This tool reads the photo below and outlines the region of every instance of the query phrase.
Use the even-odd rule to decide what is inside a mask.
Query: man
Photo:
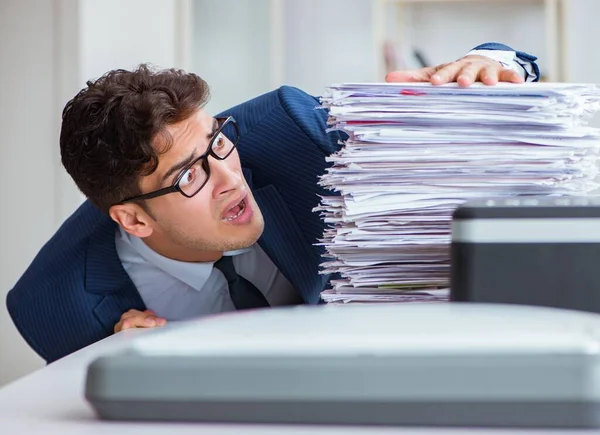
[[[163,326],[167,321],[187,319],[220,312],[301,303],[317,304],[329,277],[318,274],[322,249],[315,245],[325,226],[311,209],[318,204],[318,195],[329,194],[317,185],[318,176],[325,172],[325,157],[338,149],[343,136],[339,133],[326,133],[326,112],[315,109],[319,101],[294,88],[285,87],[242,104],[214,118],[202,109],[209,97],[207,84],[198,76],[174,70],[154,72],[143,65],[135,71],[113,70],[84,89],[65,106],[60,139],[62,163],[88,199],[47,243],[8,296],[7,304],[14,323],[27,341],[48,363],[125,328]],[[431,81],[436,84],[455,81],[466,87],[478,79],[492,85],[500,81],[522,82],[539,76],[533,58],[504,46],[486,45],[460,60],[434,68],[388,74],[389,81]],[[491,49],[498,49],[503,62],[486,57]]]

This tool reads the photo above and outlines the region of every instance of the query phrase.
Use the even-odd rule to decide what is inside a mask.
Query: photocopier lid
[[[133,349],[141,354],[149,355],[216,356],[222,355],[269,356],[349,355],[372,352],[394,355],[437,354],[519,354],[545,353],[560,354],[585,353],[596,354],[600,349],[600,316],[571,311],[487,304],[422,303],[416,304],[368,306],[354,305],[343,306],[329,305],[316,307],[304,306],[225,314],[190,322],[170,330],[133,340]]]
[[[459,303],[428,303],[420,304],[334,306],[330,305],[275,308],[219,315],[151,331],[133,340],[130,349],[101,357],[89,366],[85,395],[103,419],[276,423],[559,427],[600,427],[600,315],[545,307]]]

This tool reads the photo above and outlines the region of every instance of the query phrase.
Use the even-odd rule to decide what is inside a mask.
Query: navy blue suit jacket
[[[226,111],[223,115],[233,115],[238,122],[241,134],[238,149],[245,173],[265,220],[265,230],[258,243],[309,305],[317,303],[329,277],[318,273],[323,249],[314,245],[323,234],[325,225],[312,209],[319,204],[319,195],[332,195],[317,184],[319,175],[323,174],[327,165],[325,157],[338,150],[343,136],[338,132],[326,133],[327,111],[318,108],[318,100],[295,88],[283,87]],[[145,310],[145,306],[137,290],[122,266],[115,248],[116,223],[86,201],[59,229],[55,235],[46,243],[7,297],[8,310],[17,328],[31,347],[49,363],[110,335],[123,313],[131,309]],[[486,44],[480,48],[495,49],[511,49],[507,46]]]

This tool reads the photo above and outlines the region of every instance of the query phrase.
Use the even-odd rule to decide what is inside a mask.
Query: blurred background
[[[144,61],[160,67],[179,67],[198,73],[211,85],[212,97],[207,109],[214,113],[285,84],[295,86],[317,96],[331,83],[353,81],[383,81],[387,70],[433,65],[457,59],[481,42],[498,41],[539,56],[544,81],[600,82],[600,59],[595,50],[600,37],[600,1],[596,0],[0,0],[0,235],[0,386],[44,365],[19,336],[5,308],[5,296],[50,236],[83,200],[60,164],[58,140],[61,111],[67,101],[89,80],[115,68],[132,68]]]

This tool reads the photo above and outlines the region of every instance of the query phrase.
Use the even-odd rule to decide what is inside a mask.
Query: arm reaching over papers
[[[495,85],[500,82],[521,83],[528,81],[537,81],[539,75],[535,72],[539,70],[535,63],[536,57],[516,51],[509,47],[501,44],[485,44],[475,48],[464,57],[455,61],[421,69],[394,71],[387,74],[386,82],[429,82],[435,85],[441,85],[453,82],[457,82],[460,86],[467,87],[478,81],[488,85]]]

